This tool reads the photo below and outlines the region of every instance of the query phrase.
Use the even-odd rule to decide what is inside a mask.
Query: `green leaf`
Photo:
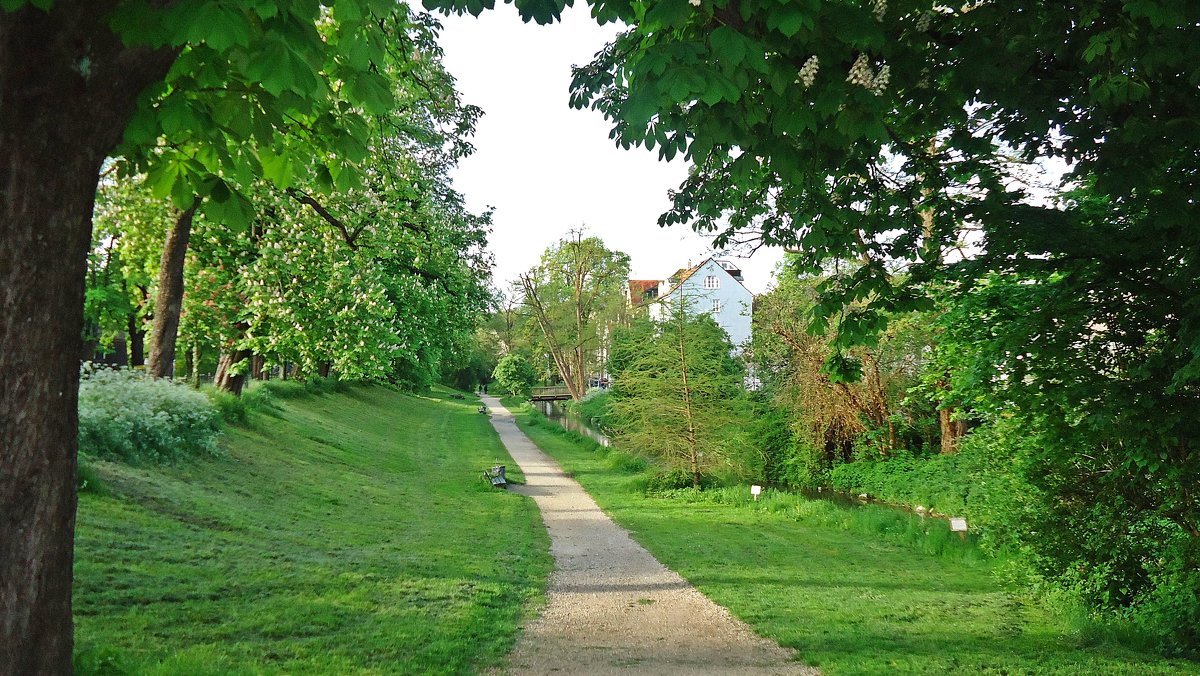
[[[814,19],[802,8],[794,4],[784,4],[775,8],[767,17],[766,21],[768,28],[776,30],[791,39],[804,28],[811,30],[815,27]]]
[[[234,190],[223,181],[218,181],[210,193],[210,198],[204,201],[202,208],[205,215],[209,220],[223,225],[235,231],[244,231],[250,227],[255,213],[252,203],[238,191]]]
[[[735,66],[741,63],[745,58],[748,50],[746,38],[736,31],[728,26],[721,26],[712,32],[709,38],[714,54],[723,66]]]
[[[515,0],[515,4],[523,20],[527,22],[531,19],[542,26],[560,19],[562,10],[571,3],[567,0]]]
[[[395,104],[389,81],[381,75],[376,73],[365,72],[350,82],[349,93],[354,100],[362,104],[368,112],[376,114],[385,114],[391,110]]]
[[[646,13],[645,24],[649,26],[683,27],[696,10],[687,0],[657,0]]]

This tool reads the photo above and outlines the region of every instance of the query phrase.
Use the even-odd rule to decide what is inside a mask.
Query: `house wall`
[[[664,301],[677,308],[681,290],[691,312],[695,314],[710,314],[719,326],[725,330],[735,347],[740,347],[751,337],[751,318],[753,295],[716,262],[711,259],[668,295],[670,300]],[[704,289],[704,279],[709,276],[715,276],[719,281],[719,289]],[[657,318],[661,318],[665,308],[656,305],[652,313]],[[713,300],[721,300],[720,312],[712,312]]]

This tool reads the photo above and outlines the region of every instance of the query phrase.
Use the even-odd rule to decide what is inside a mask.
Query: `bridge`
[[[566,400],[571,399],[571,395],[567,386],[563,385],[559,386],[539,387],[531,387],[530,398],[533,401],[543,401]]]

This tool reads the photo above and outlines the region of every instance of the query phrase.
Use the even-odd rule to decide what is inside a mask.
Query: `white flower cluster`
[[[872,84],[871,90],[878,96],[881,95],[886,88],[890,81],[890,66],[886,64],[881,67]]]
[[[887,5],[887,0],[874,0],[872,8],[873,9],[873,13],[877,21],[882,21],[886,13]]]
[[[873,70],[866,55],[861,53],[854,62],[846,79],[850,83],[863,87],[878,96],[883,93],[890,81],[890,66],[883,64],[877,75]]]
[[[819,61],[817,56],[813,55],[806,60],[799,71],[799,78],[805,88],[809,88],[814,84],[819,68]]]
[[[701,0],[689,0],[689,4],[690,4],[694,7],[699,7],[701,4]]]
[[[850,69],[848,76],[846,80],[852,84],[858,85],[869,89],[873,86],[874,78],[874,74],[866,55],[860,53]]]

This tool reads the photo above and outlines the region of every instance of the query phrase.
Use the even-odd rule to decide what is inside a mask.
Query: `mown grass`
[[[541,600],[551,566],[547,537],[534,504],[522,496],[493,489],[481,480],[482,469],[509,457],[473,397],[455,401],[445,391],[417,398],[380,387],[355,387],[344,393],[292,393],[249,415],[246,424],[226,429],[220,455],[170,466],[142,467],[95,461],[89,465],[105,490],[81,495],[76,546],[76,665],[79,673],[194,674],[287,673],[470,673],[503,662],[524,616]]]
[[[578,436],[560,431],[518,401],[505,402],[518,415],[523,430],[591,493],[601,506],[653,554],[765,636],[797,650],[801,659],[830,674],[926,673],[1045,674],[1143,674],[1200,673],[1196,663],[1167,660],[1113,641],[1113,632],[1089,623],[1086,618],[1049,607],[1001,584],[994,573],[997,562],[984,556],[972,542],[961,542],[943,523],[879,507],[849,509],[791,494],[769,492],[754,503],[746,486],[707,492],[675,491],[646,494],[646,471],[618,451],[606,451]]]

